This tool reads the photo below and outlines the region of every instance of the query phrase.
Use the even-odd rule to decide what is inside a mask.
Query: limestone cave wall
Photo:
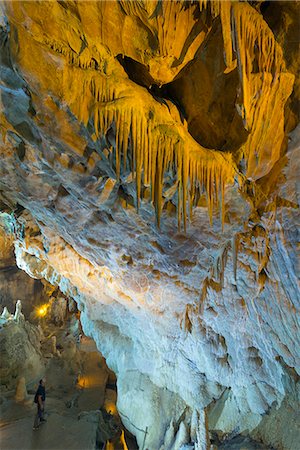
[[[248,434],[275,448],[296,449],[299,402],[299,287],[297,274],[299,133],[298,122],[299,100],[298,60],[299,2],[180,1],[119,1],[81,1],[5,2],[1,4],[0,119],[0,204],[10,228],[18,266],[34,278],[47,280],[77,302],[85,334],[91,335],[118,379],[118,409],[127,429],[135,435],[140,446],[154,450],[200,445],[194,421],[204,428],[203,413],[211,433]]]

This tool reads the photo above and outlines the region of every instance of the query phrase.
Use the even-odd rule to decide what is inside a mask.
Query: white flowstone
[[[175,438],[175,432],[174,423],[173,419],[172,419],[168,428],[165,435],[164,442],[164,449],[167,450],[171,448]]]
[[[197,437],[198,421],[199,420],[198,415],[198,411],[195,409],[194,408],[191,418],[190,435],[191,440],[192,442],[196,442]]]
[[[51,284],[59,286],[64,295],[75,300],[80,311],[84,334],[93,338],[118,380],[118,407],[128,429],[135,435],[141,447],[147,429],[146,445],[150,448],[159,448],[163,445],[166,431],[172,420],[176,422],[187,407],[186,423],[190,423],[192,411],[207,409],[210,429],[217,429],[229,434],[234,431],[251,433],[257,429],[274,402],[281,407],[287,397],[295,399],[295,391],[289,369],[300,375],[300,350],[298,313],[300,304],[296,265],[297,231],[295,224],[298,212],[296,208],[278,207],[276,215],[266,212],[256,223],[244,221],[247,208],[234,187],[229,189],[228,220],[223,233],[216,222],[211,228],[204,208],[197,208],[185,235],[174,233],[174,221],[165,215],[160,232],[148,222],[152,212],[149,205],[142,204],[139,217],[132,209],[125,212],[118,211],[111,220],[103,219],[99,227],[99,214],[92,210],[87,218],[85,208],[71,196],[64,197],[66,212],[76,208],[76,215],[66,222],[64,214],[45,213],[38,200],[30,205],[33,217],[26,211],[21,215],[25,225],[14,245],[18,266],[34,277],[47,279]],[[286,192],[294,191],[294,178],[289,176],[285,186]],[[38,226],[34,217],[44,217],[39,222],[40,234],[30,232]],[[272,436],[266,433],[268,445],[272,445]],[[281,195],[288,200],[286,193],[282,190]]]
[[[172,449],[173,450],[180,450],[183,446],[189,442],[189,435],[188,433],[184,422],[181,422],[177,433],[176,436],[174,445]]]
[[[197,439],[195,445],[195,450],[208,450],[210,449],[210,445],[208,427],[206,416],[206,412],[204,409],[199,411],[198,416],[198,426],[196,430],[196,435]]]

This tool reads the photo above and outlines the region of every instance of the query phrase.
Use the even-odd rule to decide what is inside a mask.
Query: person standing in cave
[[[46,393],[45,386],[46,380],[47,379],[43,378],[39,381],[39,385],[34,398],[34,403],[38,404],[37,405],[37,412],[35,417],[33,429],[35,430],[39,428],[40,423],[45,422],[47,421],[44,417],[44,409],[45,405]]]

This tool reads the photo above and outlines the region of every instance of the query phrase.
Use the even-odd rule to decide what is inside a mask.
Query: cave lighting
[[[47,304],[45,304],[41,306],[37,309],[37,315],[40,317],[44,317],[46,316],[49,305]]]
[[[105,405],[105,408],[106,412],[112,415],[116,415],[117,411],[116,406],[113,402],[110,402],[106,401],[104,407]]]
[[[121,433],[120,441],[123,446],[123,450],[128,450],[128,449],[125,439],[125,434],[123,429],[122,431],[122,435]]]
[[[122,445],[122,449],[124,450],[128,450],[128,448],[125,439],[124,431],[123,429],[120,438],[120,444]],[[114,450],[115,448],[114,444],[112,442],[108,441],[107,441],[105,446],[105,450]]]

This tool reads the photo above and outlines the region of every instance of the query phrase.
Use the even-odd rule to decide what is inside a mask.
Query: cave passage
[[[299,114],[300,88],[299,77],[300,1],[172,0],[34,1],[1,1],[0,8],[0,383],[1,448],[9,450],[246,450],[299,450],[300,341],[299,336],[299,209],[300,137]],[[38,407],[32,402],[40,379],[46,376],[45,422],[32,423]]]
[[[1,429],[1,447],[12,450],[36,448],[34,442],[37,441],[39,450],[48,449],[83,449],[92,448],[101,450],[105,447],[117,449],[129,448],[133,450],[138,448],[134,437],[124,428],[116,406],[117,398],[117,376],[107,367],[105,359],[97,349],[93,340],[84,335],[75,301],[66,297],[58,290],[44,280],[34,280],[16,266],[11,247],[6,253],[6,258],[1,259],[0,274],[0,281],[2,314],[0,318],[0,340],[1,348],[0,383],[1,403],[0,420],[4,424]],[[41,423],[38,429],[32,429],[36,406],[33,402],[38,383],[42,377],[46,377],[45,423]],[[90,448],[90,441],[95,442]]]

